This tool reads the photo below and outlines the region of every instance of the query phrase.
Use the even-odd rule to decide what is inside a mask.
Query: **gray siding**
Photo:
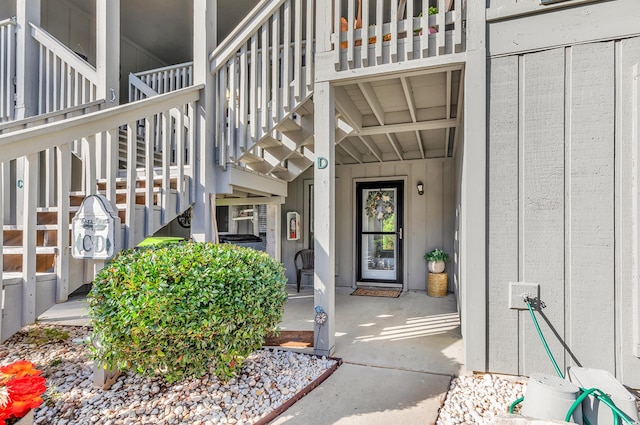
[[[632,320],[635,308],[630,301],[637,279],[631,267],[637,251],[631,236],[638,219],[632,215],[632,178],[634,164],[631,159],[632,127],[633,100],[631,96],[633,65],[640,62],[640,39],[585,44],[520,55],[494,58],[489,61],[488,114],[488,231],[488,302],[489,308],[488,367],[491,371],[527,375],[535,371],[554,372],[526,311],[508,310],[508,282],[540,283],[540,296],[546,307],[539,318],[544,333],[561,367],[575,364],[608,370],[628,385],[640,387],[640,361],[633,354]]]
[[[488,28],[487,32],[488,42],[487,47],[490,56],[502,55],[518,52],[523,52],[594,41],[621,38],[640,34],[640,3],[636,0],[596,1],[578,0],[559,3],[545,6],[539,4],[539,0],[490,0],[487,15]],[[513,18],[519,18],[516,23]]]
[[[355,252],[355,181],[372,178],[383,180],[389,180],[406,178],[405,195],[404,260],[406,281],[405,290],[426,291],[426,263],[422,256],[429,250],[440,247],[452,255],[454,248],[455,207],[456,192],[455,177],[455,164],[453,159],[430,159],[405,161],[393,163],[341,166],[336,166],[336,286],[355,286],[355,269],[356,265]],[[313,170],[309,169],[289,185],[287,198],[282,211],[283,221],[290,210],[300,212],[304,225],[304,182],[313,180]],[[306,247],[303,239],[296,241],[288,241],[283,233],[282,259],[287,270],[287,276],[290,282],[295,282],[295,271],[292,261],[296,251]],[[453,256],[447,264],[449,276],[449,291],[454,289],[453,276],[454,265]],[[419,180],[425,184],[425,192],[422,197],[417,194],[416,185]]]

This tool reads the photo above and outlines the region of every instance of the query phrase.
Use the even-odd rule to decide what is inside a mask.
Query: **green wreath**
[[[395,211],[394,212],[393,196],[392,192],[379,190],[370,192],[367,198],[365,210],[368,217],[383,221],[393,216]]]

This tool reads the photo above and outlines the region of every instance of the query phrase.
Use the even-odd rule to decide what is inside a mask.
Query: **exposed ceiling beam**
[[[394,134],[389,134],[389,133],[386,135],[394,150],[396,154],[402,162],[402,160],[404,160],[402,153],[401,148],[397,139],[397,136]]]
[[[364,163],[363,162],[362,160],[362,156],[348,141],[344,140],[341,144],[337,145],[337,147],[343,150],[356,161],[360,164]]]
[[[419,151],[420,149],[422,159],[425,159],[425,153],[420,132],[416,130],[415,133],[417,141],[418,147],[419,145]]]
[[[411,117],[413,122],[417,122],[416,113],[416,108],[411,85],[410,81],[405,77],[401,77],[400,79],[406,99]]]
[[[369,137],[367,137],[359,136],[359,138],[362,142],[367,148],[372,155],[374,155],[379,162],[383,162],[383,156],[381,151]]]
[[[380,125],[384,125],[384,111],[371,84],[367,82],[365,83],[358,83],[359,87],[377,119]]]
[[[447,119],[451,118],[451,102],[452,92],[451,94],[452,88],[452,72],[448,70],[446,78],[446,117]],[[444,147],[445,157],[448,157],[448,149],[450,129],[447,128],[445,136]]]
[[[358,129],[362,127],[362,115],[358,108],[348,94],[346,90],[342,87],[335,87],[335,98],[336,108],[354,128]]]
[[[454,157],[456,152],[458,141],[460,137],[460,133],[461,123],[463,111],[464,89],[464,76],[465,72],[464,68],[460,70],[459,81],[459,88],[457,108],[456,123],[454,138],[454,144],[452,154]]]
[[[445,119],[425,121],[413,123],[404,123],[365,127],[356,134],[363,136],[368,135],[374,135],[392,133],[405,132],[440,129],[454,127],[457,125],[457,119],[449,118],[451,119]]]

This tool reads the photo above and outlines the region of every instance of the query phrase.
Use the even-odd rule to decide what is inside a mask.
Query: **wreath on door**
[[[365,210],[368,217],[383,221],[393,216],[395,212],[394,210],[393,195],[391,192],[379,190],[377,191],[372,191],[368,194]]]

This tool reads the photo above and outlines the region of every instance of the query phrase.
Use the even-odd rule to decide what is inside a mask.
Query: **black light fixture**
[[[417,184],[417,190],[419,195],[423,195],[424,193],[424,188],[423,183],[419,181]]]

